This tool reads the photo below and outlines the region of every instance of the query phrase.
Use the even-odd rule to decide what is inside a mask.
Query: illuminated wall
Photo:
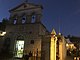
[[[51,41],[50,52],[50,60],[56,60],[56,41],[54,37],[51,37]]]
[[[51,38],[50,51],[50,60],[56,60],[56,43],[57,39],[55,30],[53,29],[51,33]]]
[[[62,36],[60,36],[61,39],[59,41],[59,54],[60,60],[65,60],[66,56],[66,42],[64,37]]]

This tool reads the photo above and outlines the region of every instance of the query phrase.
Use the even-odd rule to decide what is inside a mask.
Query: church
[[[64,36],[60,34],[56,34],[55,30],[53,28],[52,32],[49,32],[46,27],[45,27],[41,21],[43,6],[41,5],[37,5],[33,3],[32,3],[25,2],[9,10],[10,14],[9,22],[6,26],[5,30],[6,34],[4,36],[4,40],[8,40],[8,42],[10,45],[9,47],[10,49],[13,53],[13,57],[17,58],[21,58],[25,55],[29,55],[30,53],[29,60],[65,60],[66,56],[66,42]]]

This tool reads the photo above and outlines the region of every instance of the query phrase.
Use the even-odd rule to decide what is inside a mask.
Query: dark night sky
[[[42,4],[44,8],[43,10],[43,14],[42,21],[45,26],[46,26],[49,31],[50,31],[54,28],[58,34],[59,28],[60,25],[60,30],[63,35],[70,35],[68,34],[76,36],[80,36],[80,0],[29,0],[29,2],[32,2],[36,4]],[[14,7],[15,7],[25,1],[23,0],[0,0],[0,20],[1,22],[2,18],[9,18],[9,14],[8,10]]]

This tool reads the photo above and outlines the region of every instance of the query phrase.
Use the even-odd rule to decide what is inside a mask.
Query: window
[[[31,39],[30,44],[34,44],[34,40],[32,40]]]
[[[17,18],[16,20],[15,18],[13,24],[16,24],[17,20],[16,22]]]
[[[32,23],[34,23],[36,18],[36,15],[32,15]]]
[[[26,20],[26,17],[24,15],[22,19],[22,24],[24,24]]]
[[[24,7],[25,8],[28,6],[25,4]]]

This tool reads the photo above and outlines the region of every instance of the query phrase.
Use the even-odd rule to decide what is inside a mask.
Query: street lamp
[[[2,32],[1,31],[0,36],[4,36],[6,33],[7,32]]]

